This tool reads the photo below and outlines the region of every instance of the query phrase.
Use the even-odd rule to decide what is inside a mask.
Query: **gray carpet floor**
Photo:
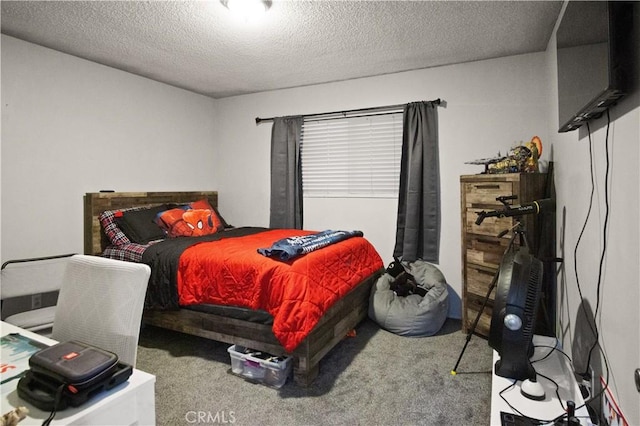
[[[491,364],[491,351],[485,339],[473,335],[454,376],[451,372],[465,343],[466,335],[460,332],[460,320],[449,319],[437,335],[419,338],[402,337],[380,329],[378,325],[367,319],[358,326],[356,336],[346,338],[321,361],[319,376],[309,388],[298,387],[291,378],[280,390],[247,381],[232,374],[227,344],[147,326],[141,331],[137,368],[156,375],[156,419],[158,425],[228,424],[241,425],[488,425],[490,412]]]

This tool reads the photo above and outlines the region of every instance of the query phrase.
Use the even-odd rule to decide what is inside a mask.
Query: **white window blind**
[[[324,118],[320,120],[305,119],[302,126],[301,155],[303,190],[305,197],[353,197],[394,198],[398,196],[402,139],[402,111],[384,114],[330,119]]]

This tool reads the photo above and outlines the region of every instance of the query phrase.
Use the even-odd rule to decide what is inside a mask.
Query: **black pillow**
[[[214,207],[214,210],[220,220],[222,224],[224,229],[234,228],[234,226],[226,222],[226,221],[223,217],[219,212],[217,208]]]
[[[165,238],[167,234],[157,225],[155,221],[157,214],[168,209],[168,205],[162,205],[140,210],[127,211],[123,212],[121,217],[116,217],[115,220],[117,224],[130,241],[139,244],[146,244],[152,241]]]

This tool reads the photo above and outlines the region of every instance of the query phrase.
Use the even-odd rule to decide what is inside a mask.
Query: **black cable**
[[[587,124],[589,144],[589,155],[590,171],[591,187],[588,210],[581,230],[574,249],[574,273],[576,280],[577,289],[581,300],[584,300],[579,278],[577,262],[577,251],[591,214],[593,204],[595,189],[594,167],[593,154],[593,145],[589,123],[588,121]],[[597,335],[595,320],[593,326],[589,320],[589,316],[583,303],[581,305],[587,322],[593,334]],[[587,364],[585,373],[580,374],[583,376],[588,373],[588,364]]]
[[[63,391],[66,385],[62,384],[57,388],[55,396],[53,408],[48,417],[48,418],[43,421],[42,426],[49,426],[51,422],[54,418],[57,412],[57,409],[60,403]]]
[[[537,360],[531,361],[532,363],[535,362],[539,362],[549,357],[554,351],[558,352],[566,358],[571,365],[573,364],[573,363],[570,356],[565,352],[557,347],[557,346],[553,347],[548,345],[538,345],[535,347],[540,348],[548,348],[552,349],[550,352],[543,357]],[[555,338],[557,343],[559,343],[559,339]]]
[[[593,317],[593,324],[589,320],[589,316],[584,303],[582,306],[586,321],[594,336],[594,342],[590,348],[584,372],[578,374],[583,377],[587,376],[589,372],[589,367],[593,351],[599,344],[599,331],[596,322],[598,310],[599,312],[603,265],[607,246],[607,237],[609,213],[609,172],[610,168],[609,153],[609,140],[610,118],[609,111],[607,108],[607,124],[605,142],[605,157],[606,161],[605,178],[605,217],[603,231],[603,247],[600,258],[598,277],[596,288],[596,308]],[[590,169],[591,187],[589,207],[585,220],[574,250],[574,271],[576,278],[577,289],[581,300],[584,300],[578,274],[577,259],[577,250],[591,214],[593,203],[595,187],[592,135],[589,122],[587,122],[589,145]],[[607,358],[602,350],[603,358]]]
[[[555,393],[560,405],[562,409],[566,411],[566,407],[563,403],[559,393],[559,386],[557,382],[556,382],[551,378],[540,373],[536,372],[536,375],[541,377],[551,382],[555,387]]]
[[[609,172],[610,168],[609,149],[609,140],[610,118],[609,111],[607,108],[607,123],[605,141],[605,162],[606,166],[605,171],[605,214],[603,230],[603,245],[599,264],[597,285],[596,288],[596,307],[594,313],[594,324],[595,324],[600,306],[601,298],[600,296],[601,292],[602,276],[604,260],[606,254],[609,213],[610,208],[609,203]],[[596,328],[595,340],[589,351],[587,362],[587,367],[590,363],[592,353],[596,346],[599,345],[599,334],[597,326]],[[603,358],[606,356],[602,350]]]
[[[535,360],[531,360],[531,363],[540,362],[548,358],[554,351],[558,351],[564,355],[568,358],[568,356],[563,352],[561,350],[557,348],[557,344],[559,343],[559,339],[556,337],[553,338],[556,340],[556,346],[542,345],[534,345],[534,349],[537,348],[547,348],[551,349],[547,354],[540,358]]]
[[[529,419],[537,422],[539,420],[526,416],[517,409],[507,400],[503,394],[505,392],[515,387],[517,380],[513,380],[513,382],[503,389],[498,393],[501,398],[507,405],[510,409],[518,415]]]

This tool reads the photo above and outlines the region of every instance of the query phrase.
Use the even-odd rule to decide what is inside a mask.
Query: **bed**
[[[360,268],[357,280],[346,289],[340,290],[339,298],[332,302],[333,295],[327,299],[329,304],[318,319],[309,322],[314,325],[301,336],[298,332],[290,333],[297,341],[283,340],[282,333],[283,327],[276,324],[282,315],[278,314],[274,316],[259,307],[227,306],[215,303],[195,303],[183,304],[185,283],[193,274],[182,274],[192,261],[176,260],[180,266],[180,280],[176,279],[175,297],[167,299],[153,294],[157,288],[150,284],[147,306],[143,315],[143,323],[214,340],[247,347],[277,355],[293,356],[294,381],[303,386],[309,386],[318,374],[320,360],[366,317],[371,287],[383,271],[382,261],[377,254],[369,253],[365,265]],[[186,192],[110,192],[86,193],[84,199],[84,254],[101,255],[118,258],[118,253],[109,252],[113,247],[112,234],[104,229],[104,212],[152,209],[162,205],[182,205],[199,200],[207,200],[217,214],[217,191],[190,191]],[[277,237],[283,235],[274,230],[229,227],[220,215],[222,223],[215,235],[203,236],[206,241],[188,247],[187,251],[196,253],[207,245],[218,248],[231,243],[232,239],[267,242],[267,236]],[[352,248],[362,246],[366,250],[376,252],[364,238],[354,237],[298,258],[311,260],[321,254],[332,262],[333,250],[339,250],[343,246]],[[162,241],[163,246],[153,241],[150,249],[145,246],[134,252],[134,259],[126,258],[121,259],[149,263],[159,249],[170,242]],[[177,305],[154,306],[154,300],[169,301]],[[268,262],[283,263],[274,259],[263,257],[262,263]],[[283,317],[299,318],[300,313],[294,312]],[[296,260],[288,263],[292,265],[303,262]],[[221,240],[209,242],[210,237]],[[311,268],[305,263],[306,270]]]

